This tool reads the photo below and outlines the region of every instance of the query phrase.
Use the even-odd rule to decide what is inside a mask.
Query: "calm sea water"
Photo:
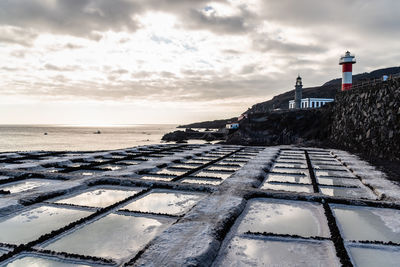
[[[142,145],[156,144],[161,143],[161,137],[166,133],[175,130],[177,125],[163,125],[136,125],[104,127],[90,127],[72,126],[50,125],[0,125],[0,152],[9,151],[17,151],[48,150],[52,151],[61,150],[75,151],[96,150],[103,150],[124,148]],[[93,134],[98,131],[102,134]]]

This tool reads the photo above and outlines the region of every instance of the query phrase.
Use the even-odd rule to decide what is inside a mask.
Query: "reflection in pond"
[[[234,237],[225,249],[226,249],[217,260],[215,266],[340,266],[338,259],[337,259],[334,247],[331,241],[299,241],[295,240],[291,241],[285,241],[269,239],[251,239],[238,237]]]
[[[61,261],[59,260],[35,256],[24,256],[16,259],[10,262],[7,266],[8,267],[28,267],[26,266],[33,267],[51,267],[55,266],[60,267],[85,267],[90,265],[87,265],[79,264],[64,262],[66,261]]]
[[[178,176],[183,174],[187,172],[187,170],[175,170],[164,169],[160,170],[156,172],[155,173],[155,174],[162,175],[171,175]]]
[[[271,169],[270,172],[285,173],[289,174],[302,175],[308,175],[308,170],[306,169],[287,168],[283,168],[275,167]]]
[[[307,169],[307,165],[305,164],[288,163],[276,163],[274,166],[274,167],[279,168],[294,168],[303,169]]]
[[[270,173],[269,175],[268,173],[267,180],[269,182],[285,182],[294,183],[311,184],[311,181],[309,177],[308,176],[290,175],[286,175]]]
[[[377,196],[373,194],[371,190],[364,186],[361,188],[342,188],[338,187],[320,186],[319,188],[321,193],[325,195],[338,197],[355,198],[376,199],[377,199]]]
[[[213,177],[218,178],[225,179],[231,176],[233,174],[231,173],[222,173],[207,171],[200,171],[195,174],[192,176],[199,177]]]
[[[315,170],[315,175],[318,177],[328,177],[326,176],[335,177],[345,177],[357,179],[351,172],[347,171],[343,171],[325,170]]]
[[[0,180],[3,180],[11,178],[8,176],[4,176],[0,175]]]
[[[19,244],[35,240],[42,235],[67,225],[72,222],[88,215],[92,213],[87,211],[45,206],[44,206],[24,212],[16,216],[4,220],[0,222],[0,242],[4,243]]]
[[[178,215],[183,213],[192,207],[200,200],[206,196],[205,194],[194,193],[184,192],[164,191],[160,190],[153,190],[153,191],[136,200],[125,206],[121,209],[127,209],[132,211],[136,211],[158,213],[162,213],[174,215]]]
[[[354,266],[371,267],[381,266],[390,267],[398,267],[400,262],[400,248],[391,246],[378,246],[374,245],[370,246],[362,245],[347,245],[347,250],[349,251],[349,255],[354,265]]]
[[[146,180],[165,181],[168,182],[173,180],[175,178],[172,176],[166,177],[155,175],[145,175],[140,178]]]
[[[181,181],[183,183],[204,184],[211,185],[218,185],[222,183],[222,180],[208,179],[204,178],[202,179],[198,179],[186,178]]]
[[[332,207],[342,234],[346,240],[362,240],[392,242],[400,243],[400,210],[391,209],[362,207],[354,207],[335,204]]]
[[[22,181],[9,184],[8,184],[5,186],[0,187],[1,190],[10,191],[11,194],[16,193],[22,192],[34,189],[39,187],[48,185],[52,183],[56,183],[57,182],[42,180],[29,180],[25,181]]]
[[[279,190],[284,191],[292,192],[307,193],[312,193],[313,191],[313,189],[311,185],[310,186],[304,185],[295,185],[289,184],[271,183],[267,182],[262,185],[261,189]]]
[[[241,168],[239,167],[231,166],[212,165],[206,169],[211,171],[216,170],[218,171],[219,170],[233,171],[236,171]]]
[[[70,204],[83,206],[96,207],[106,207],[111,205],[135,194],[141,191],[141,188],[135,188],[127,190],[103,189],[99,189],[88,191],[72,197],[63,199],[56,201],[56,203]]]
[[[365,186],[361,183],[361,181],[357,179],[352,179],[333,177],[326,177],[322,178],[321,177],[317,178],[318,183],[322,185],[329,185],[336,186],[334,185],[343,186],[354,186],[361,187]]]
[[[132,257],[152,239],[171,224],[174,220],[163,218],[151,218],[135,216],[129,216],[113,214],[107,216],[85,226],[65,236],[46,246],[46,249],[54,250],[60,252],[67,252],[109,258],[120,259],[128,257]]]
[[[306,237],[313,236],[329,237],[330,234],[326,219],[324,215],[324,211],[321,205],[308,202],[296,201],[266,201],[254,200],[249,202],[246,213],[241,222],[237,232],[244,233],[248,231],[255,232],[269,232],[279,234],[292,234]]]

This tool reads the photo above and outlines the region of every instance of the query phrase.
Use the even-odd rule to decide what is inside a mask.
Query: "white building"
[[[307,108],[317,108],[321,107],[327,103],[335,101],[333,100],[335,99],[325,98],[303,98],[305,99],[301,99],[301,107],[302,109]],[[291,100],[290,102],[289,100],[289,109],[294,109],[295,107],[295,100]]]

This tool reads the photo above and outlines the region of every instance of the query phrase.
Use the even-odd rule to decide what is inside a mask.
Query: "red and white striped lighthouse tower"
[[[342,65],[342,91],[350,90],[352,87],[352,65],[356,63],[355,56],[350,54],[350,53],[348,50],[343,57],[342,55],[339,62],[339,65]]]

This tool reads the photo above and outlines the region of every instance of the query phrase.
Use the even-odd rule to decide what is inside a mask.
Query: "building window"
[[[312,102],[312,108],[316,107],[315,106],[315,102]]]

